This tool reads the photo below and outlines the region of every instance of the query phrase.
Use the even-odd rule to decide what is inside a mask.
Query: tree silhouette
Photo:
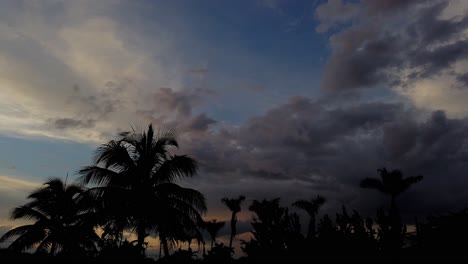
[[[226,205],[232,213],[231,216],[231,233],[229,247],[232,248],[232,243],[235,236],[237,232],[236,227],[237,219],[237,215],[241,210],[241,203],[245,200],[245,196],[240,195],[237,199],[233,198],[222,198],[222,203]]]
[[[406,226],[402,224],[396,203],[396,197],[400,194],[408,189],[412,185],[422,180],[423,176],[420,175],[403,178],[402,172],[399,170],[392,170],[390,173],[386,168],[378,169],[381,179],[371,178],[365,178],[360,182],[360,186],[363,188],[375,189],[385,194],[389,195],[391,199],[390,204],[390,210],[388,216],[383,210],[379,210],[377,214],[377,223],[379,224],[379,228],[378,232],[382,249],[393,254],[402,247],[406,231]]]
[[[412,185],[422,180],[423,176],[420,175],[403,178],[402,172],[399,170],[393,170],[390,172],[385,168],[381,168],[383,169],[378,169],[381,179],[373,178],[366,178],[361,181],[359,185],[363,188],[375,189],[385,194],[390,195],[391,199],[391,204],[390,206],[392,210],[397,210],[396,201],[396,197],[400,194],[408,189]]]
[[[202,220],[200,215],[206,211],[205,197],[199,192],[193,189],[181,187],[174,182],[185,177],[190,177],[196,174],[197,164],[195,160],[185,155],[174,155],[173,150],[179,146],[172,131],[155,135],[152,125],[150,124],[147,131],[140,133],[134,131],[119,133],[119,140],[112,140],[106,144],[101,145],[96,151],[94,165],[85,167],[79,171],[83,182],[98,185],[93,189],[107,205],[107,212],[113,216],[127,221],[118,221],[122,223],[128,222],[135,231],[137,236],[137,244],[144,255],[145,237],[153,230],[157,231],[162,244],[165,255],[169,256],[169,243],[188,234],[197,232],[197,226]]]
[[[269,200],[265,200],[260,201],[254,200],[249,208],[249,210],[255,213],[252,223],[253,230],[252,231],[253,238],[248,242],[243,241],[243,250],[248,256],[254,260],[254,263],[272,261],[286,261],[301,255],[298,251],[304,243],[303,237],[300,231],[301,230],[298,215],[295,213],[290,214],[288,208],[280,206],[280,198]]]
[[[211,242],[211,249],[213,249],[213,246],[216,241],[216,237],[219,231],[225,226],[225,222],[219,222],[215,219],[213,219],[213,220],[205,222],[205,227],[207,231],[210,235],[212,241]]]
[[[308,214],[310,218],[309,223],[307,237],[309,240],[313,238],[315,238],[316,232],[316,216],[320,207],[326,202],[325,198],[319,195],[316,196],[318,197],[308,200],[299,200],[293,203],[292,205],[303,210]]]
[[[34,224],[25,225],[17,227],[9,231],[0,238],[0,243],[8,239],[17,236],[17,238],[10,244],[9,249],[17,251],[23,251],[37,246],[36,252],[47,252],[52,255],[60,254],[65,255],[73,255],[71,254],[84,255],[86,251],[96,252],[99,239],[94,230],[95,222],[94,215],[91,209],[90,204],[91,199],[81,186],[73,184],[67,186],[61,179],[53,178],[46,182],[43,187],[31,193],[28,197],[32,201],[22,206],[16,207],[11,214],[11,219],[22,219],[35,220]]]

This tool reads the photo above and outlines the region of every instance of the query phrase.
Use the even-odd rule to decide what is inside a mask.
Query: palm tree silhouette
[[[240,195],[237,199],[233,198],[223,198],[222,197],[221,202],[227,206],[232,213],[231,216],[231,233],[229,247],[232,248],[232,243],[237,231],[236,232],[237,215],[241,210],[241,202],[245,200],[245,196]]]
[[[408,189],[412,185],[422,180],[423,176],[420,175],[403,178],[402,172],[399,170],[393,170],[390,172],[385,168],[381,168],[383,169],[378,169],[381,179],[373,178],[366,178],[361,181],[359,185],[363,188],[375,189],[385,194],[390,195],[391,199],[391,203],[390,206],[393,212],[397,210],[396,201],[396,197],[400,194]]]
[[[293,203],[292,205],[305,211],[310,217],[309,226],[308,228],[307,239],[311,239],[315,237],[316,231],[315,232],[316,220],[316,216],[320,207],[326,202],[325,198],[319,195],[316,196],[318,197],[308,200],[299,200]]]
[[[209,234],[211,238],[211,249],[213,249],[213,246],[216,241],[216,237],[219,231],[225,226],[225,222],[219,222],[215,219],[213,219],[213,220],[205,222],[205,228]]]
[[[137,244],[140,248],[143,256],[146,236],[153,230],[157,231],[162,244],[165,255],[169,256],[169,243],[184,236],[181,232],[194,233],[198,224],[203,221],[200,215],[206,211],[206,204],[204,195],[194,189],[184,188],[173,182],[186,177],[190,177],[196,174],[197,164],[195,160],[185,155],[174,155],[173,150],[179,146],[172,131],[155,135],[152,125],[150,124],[147,131],[140,133],[134,131],[120,133],[120,138],[102,145],[96,150],[95,164],[81,169],[79,173],[83,182],[97,185],[94,189],[100,198],[107,203],[111,215],[126,219],[135,230],[137,237]]]
[[[399,170],[393,170],[389,172],[386,168],[378,169],[381,179],[371,178],[365,178],[360,182],[360,186],[363,188],[375,189],[385,194],[389,195],[391,199],[390,204],[390,210],[388,215],[381,209],[377,214],[377,221],[379,225],[379,231],[380,242],[383,250],[388,252],[394,254],[402,247],[405,234],[406,234],[406,226],[401,221],[400,215],[396,203],[396,197],[400,194],[408,189],[412,185],[422,180],[423,176],[420,175],[403,178],[402,172]]]
[[[16,236],[18,237],[10,244],[9,249],[17,251],[23,251],[36,246],[36,252],[47,252],[52,255],[61,254],[83,254],[87,251],[96,252],[99,239],[94,230],[95,224],[94,215],[91,206],[91,199],[81,186],[73,184],[67,185],[60,179],[54,178],[47,181],[44,186],[33,192],[27,198],[33,200],[22,206],[16,207],[11,214],[11,219],[24,219],[35,220],[34,224],[20,226],[13,229],[4,234],[0,239],[1,242]]]

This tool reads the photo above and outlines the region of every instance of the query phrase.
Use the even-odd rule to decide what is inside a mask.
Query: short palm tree
[[[237,219],[237,215],[241,210],[241,203],[245,200],[245,196],[240,195],[237,199],[235,198],[222,198],[222,203],[226,205],[232,213],[231,216],[231,233],[229,247],[232,248],[232,243],[235,236],[237,232],[236,227]]]
[[[202,221],[201,216],[206,210],[205,197],[199,192],[193,189],[181,187],[174,181],[195,175],[197,170],[197,164],[195,160],[185,155],[174,155],[173,150],[179,146],[172,131],[155,135],[152,125],[150,124],[147,131],[141,133],[134,131],[119,133],[119,140],[112,140],[96,149],[95,164],[79,170],[83,183],[91,183],[95,185],[93,189],[97,195],[107,206],[107,213],[114,218],[120,218],[120,223],[130,223],[129,227],[136,231],[137,243],[144,255],[145,238],[153,231],[157,232],[162,243],[165,255],[169,255],[169,242],[188,236],[187,233],[195,233],[197,225]]]
[[[36,221],[32,224],[17,227],[9,231],[0,238],[1,243],[13,237],[18,237],[10,244],[9,249],[19,251],[23,251],[35,247],[37,252],[48,252],[53,255],[59,254],[83,254],[87,252],[96,252],[99,239],[94,230],[95,225],[95,221],[90,198],[81,186],[73,184],[67,185],[60,179],[55,178],[46,182],[43,187],[31,193],[28,197],[31,201],[25,205],[17,207],[12,212],[11,219],[26,219]]]
[[[383,169],[378,169],[381,179],[373,178],[366,178],[361,181],[359,185],[363,188],[375,189],[385,194],[389,195],[391,199],[390,204],[392,210],[394,211],[397,209],[396,202],[396,197],[403,192],[407,190],[411,186],[416,183],[422,180],[423,176],[420,175],[403,178],[402,172],[399,170],[393,170],[389,172],[386,168],[381,168]]]
[[[308,200],[299,200],[293,203],[292,205],[305,211],[310,216],[308,231],[307,235],[307,239],[311,239],[315,237],[316,231],[315,232],[316,220],[316,216],[320,207],[326,202],[325,198],[319,195],[316,196],[318,197]]]
[[[213,249],[213,246],[216,241],[216,237],[220,230],[225,226],[225,222],[219,222],[215,219],[213,219],[213,220],[205,222],[205,228],[209,234],[211,238],[211,249]]]

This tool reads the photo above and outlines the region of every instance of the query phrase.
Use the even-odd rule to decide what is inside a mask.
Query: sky
[[[321,212],[333,214],[342,204],[371,215],[388,200],[379,193],[358,188],[363,177],[378,177],[377,168],[401,169],[406,176],[424,175],[424,180],[398,198],[402,213],[412,217],[468,207],[468,117],[468,2],[461,0],[441,1],[407,0],[327,0],[289,1],[285,0],[197,1],[50,0],[39,1],[4,0],[0,5],[0,230],[6,230],[20,223],[9,219],[11,208],[25,203],[27,194],[52,176],[76,180],[76,171],[92,162],[93,151],[100,145],[135,127],[142,130],[151,122],[159,130],[175,129],[180,145],[180,152],[194,157],[200,164],[198,175],[179,184],[199,189],[207,196],[209,210],[206,218],[229,219],[228,212],[219,201],[223,197],[247,196],[247,201],[240,216],[241,232],[249,231],[247,205],[254,199],[281,197],[283,206],[321,194],[328,199]]]

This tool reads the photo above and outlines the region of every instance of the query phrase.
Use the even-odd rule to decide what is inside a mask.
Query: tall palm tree
[[[155,135],[152,125],[150,123],[148,130],[140,133],[133,130],[129,132],[120,133],[118,140],[114,140],[102,145],[96,150],[94,165],[85,167],[79,171],[83,183],[91,183],[95,185],[93,189],[98,196],[107,204],[108,212],[111,216],[123,219],[122,223],[130,223],[129,227],[133,228],[137,236],[137,244],[144,255],[145,238],[153,231],[157,232],[162,243],[165,255],[169,256],[169,243],[181,238],[184,232],[193,233],[198,223],[202,221],[201,216],[206,210],[205,197],[199,192],[193,189],[181,187],[174,181],[195,175],[197,170],[197,164],[195,160],[185,155],[174,155],[173,150],[179,147],[172,131]]]
[[[388,171],[386,168],[378,169],[381,179],[373,178],[365,178],[360,182],[360,186],[363,188],[375,189],[390,196],[390,208],[388,216],[382,209],[377,213],[377,220],[379,224],[379,234],[382,250],[392,252],[396,252],[402,247],[406,231],[406,227],[402,222],[396,203],[397,196],[408,189],[409,187],[423,179],[422,175],[408,177],[404,178],[400,170],[396,170]]]
[[[318,197],[308,200],[299,200],[293,203],[292,205],[305,211],[310,217],[308,231],[307,235],[307,239],[311,239],[315,237],[316,231],[315,232],[316,220],[316,216],[320,207],[326,202],[325,198],[319,195],[316,196]]]
[[[235,198],[223,198],[222,197],[221,202],[227,206],[232,213],[231,216],[231,233],[229,247],[232,248],[232,243],[237,231],[236,232],[237,215],[241,210],[241,203],[245,200],[245,196],[240,195],[237,199]]]
[[[392,211],[397,211],[396,201],[396,197],[400,194],[408,189],[412,185],[422,180],[423,176],[420,175],[403,178],[402,172],[399,170],[393,170],[389,172],[386,168],[381,168],[383,169],[378,169],[381,179],[373,178],[364,178],[360,183],[361,188],[366,188],[375,189],[385,194],[389,195],[391,199],[390,204]]]
[[[205,222],[205,228],[209,234],[211,238],[211,249],[213,249],[213,246],[216,241],[216,237],[220,230],[225,226],[225,222],[219,222],[215,219],[213,219],[213,220]]]
[[[37,245],[37,252],[48,252],[52,255],[61,254],[83,254],[87,251],[96,252],[96,248],[99,238],[94,230],[95,224],[94,215],[91,206],[91,199],[81,186],[73,184],[67,186],[61,179],[55,178],[46,182],[44,186],[33,192],[27,197],[32,201],[22,206],[16,207],[11,214],[11,219],[23,219],[34,220],[36,223],[17,227],[9,231],[0,238],[1,243],[13,237],[18,237],[10,244],[9,249],[19,251],[23,251],[31,248]]]

